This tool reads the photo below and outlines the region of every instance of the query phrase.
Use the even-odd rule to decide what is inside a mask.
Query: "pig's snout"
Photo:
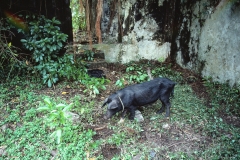
[[[114,115],[109,111],[108,110],[105,116],[104,114],[104,119],[109,119]]]

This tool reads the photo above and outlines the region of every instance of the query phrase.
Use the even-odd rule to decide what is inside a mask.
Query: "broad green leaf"
[[[62,131],[63,130],[59,129],[55,131],[49,136],[52,137],[56,137],[57,143],[58,144],[60,144],[61,140]]]
[[[106,88],[103,84],[102,86],[102,89],[105,90],[106,90]]]
[[[65,104],[61,104],[61,103],[57,105],[56,104],[56,108],[61,108],[61,109],[67,106]]]
[[[57,76],[56,78],[53,78],[53,82],[56,83],[58,80]]]
[[[50,79],[48,79],[48,86],[49,88],[52,87],[52,83]]]
[[[22,39],[19,41],[23,42],[27,42],[27,40],[26,39]]]
[[[52,104],[49,98],[45,98],[44,101],[48,106],[52,106],[50,105]]]
[[[116,81],[115,85],[120,85],[121,84],[121,80],[120,79]]]
[[[82,115],[85,111],[85,108],[81,108],[80,112]]]
[[[93,86],[93,89],[95,94],[99,94],[99,91],[96,86]]]
[[[49,107],[45,106],[37,108],[37,111],[46,111],[50,109]]]
[[[62,47],[62,43],[60,42],[58,42],[58,46],[61,47]]]
[[[65,106],[65,108],[63,109],[64,113],[65,111],[69,111],[73,106],[75,104],[71,103],[69,105]]]

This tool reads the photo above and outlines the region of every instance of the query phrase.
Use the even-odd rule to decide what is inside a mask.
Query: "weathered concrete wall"
[[[176,41],[178,48],[176,54],[176,60],[182,67],[187,68],[196,72],[200,74],[204,77],[210,77],[214,80],[224,83],[225,81],[231,85],[240,84],[240,44],[239,46],[240,38],[240,10],[239,1],[228,1],[230,0],[213,1],[201,0],[191,5],[190,8],[185,7],[188,5],[182,5],[181,12],[184,18],[183,18],[180,29],[177,36]],[[187,47],[182,48],[183,45],[180,43],[185,40]],[[185,35],[181,33],[185,31]],[[189,31],[189,36],[186,32]]]
[[[235,6],[235,4],[227,2],[221,2],[216,8],[216,9],[206,21],[204,25],[200,36],[199,49],[199,61],[204,62],[204,66],[201,72],[203,76],[211,77],[215,80],[222,82],[229,82],[230,86],[236,83],[240,84],[240,6]]]
[[[164,59],[169,56],[183,67],[194,71],[205,77],[212,77],[215,81],[227,82],[231,85],[238,83],[240,84],[240,7],[240,0],[186,0],[177,0],[173,1],[167,0],[129,0],[131,1],[104,0],[103,9],[102,24],[103,44],[96,45],[99,49],[103,49],[106,55],[107,61],[115,62],[118,61],[124,63],[142,58],[151,59]]]
[[[154,33],[157,31],[158,26],[156,22],[150,18],[145,18],[136,22],[134,26],[133,25],[133,30],[128,33],[122,37],[122,43],[111,43],[116,45],[108,45],[113,47],[114,53],[111,49],[110,51],[112,52],[108,53],[105,49],[106,59],[107,61],[111,61],[112,62],[116,61],[124,63],[134,60],[134,61],[138,60],[142,58],[149,59],[156,59],[163,58],[163,59],[167,58],[170,53],[170,50],[171,44],[167,42],[163,43],[163,44],[157,40],[153,40]],[[117,54],[115,58],[114,57],[108,54]],[[107,39],[108,40],[104,43],[111,44],[108,39]],[[117,40],[117,36],[115,40],[116,42]],[[111,38],[111,41],[113,41],[113,38]]]
[[[170,38],[166,36],[167,30],[166,31],[168,25],[165,26],[166,14],[166,6],[168,3],[163,0],[151,0],[147,1],[139,0],[121,1],[121,3],[114,0],[110,1],[104,0],[103,7],[102,22],[101,27],[103,36],[103,44],[95,45],[98,49],[103,49],[105,53],[107,61],[114,62],[119,61],[117,62],[126,63],[130,61],[136,61],[142,58],[149,59],[165,59],[169,56],[171,48],[171,43],[168,41]],[[108,44],[108,46],[104,44]]]

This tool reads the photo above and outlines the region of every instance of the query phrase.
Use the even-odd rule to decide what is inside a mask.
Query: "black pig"
[[[139,84],[132,85],[118,91],[117,91],[111,95],[105,100],[103,105],[102,107],[108,104],[107,112],[105,117],[106,119],[110,118],[118,112],[123,111],[124,116],[125,112],[126,109],[130,111],[130,114],[129,119],[133,120],[135,116],[135,111],[139,105],[140,106],[146,105],[157,101],[158,99],[162,102],[162,106],[160,109],[157,113],[163,113],[166,107],[166,117],[170,117],[170,95],[173,94],[174,88],[174,87],[176,83],[166,78],[154,78],[156,79]]]

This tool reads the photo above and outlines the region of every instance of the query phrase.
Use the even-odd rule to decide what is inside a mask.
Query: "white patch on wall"
[[[169,56],[171,47],[171,43],[167,42],[162,44],[162,43],[156,40],[153,40],[154,33],[157,31],[158,27],[156,21],[149,16],[136,22],[132,31],[122,38],[123,43],[111,44],[110,44],[108,40],[108,44],[98,44],[93,46],[96,48],[102,50],[105,54],[105,60],[108,62],[116,62],[127,63],[131,61],[137,61],[142,58],[152,60],[150,59],[158,60],[160,60],[158,59],[164,60]]]
[[[154,59],[156,60],[160,58],[165,60],[168,56],[170,52],[171,46],[171,44],[167,42],[163,44],[162,44],[156,40],[153,40],[154,33],[158,30],[158,26],[155,20],[150,17],[144,17],[146,18],[142,19],[135,23],[134,28],[128,35],[123,37],[123,41],[121,51],[123,52],[121,53],[122,57],[121,62],[124,63],[135,60],[135,61],[141,59],[139,58],[150,59]]]

